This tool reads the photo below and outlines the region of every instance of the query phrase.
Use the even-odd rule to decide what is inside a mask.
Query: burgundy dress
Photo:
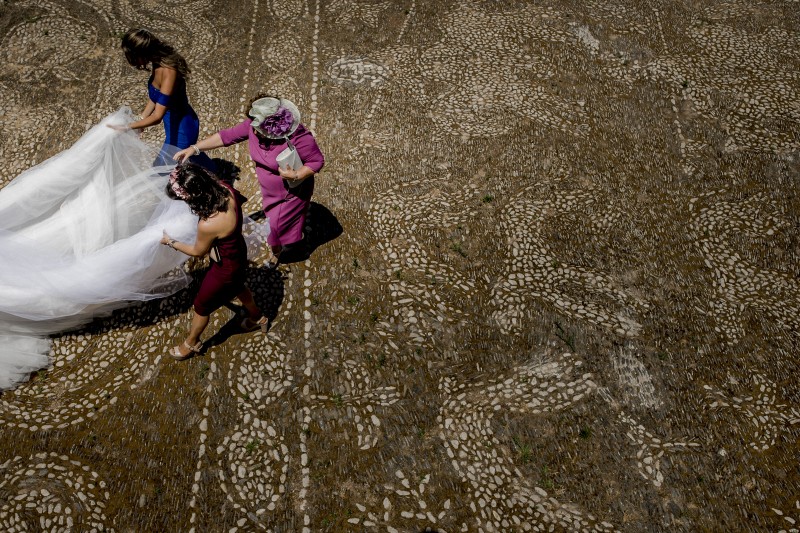
[[[260,139],[253,130],[250,119],[246,119],[234,127],[218,131],[225,147],[248,139],[250,156],[256,165],[256,175],[261,188],[263,208],[266,216],[269,218],[270,230],[268,241],[269,246],[283,246],[295,243],[301,240],[304,223],[314,188],[314,176],[309,177],[297,187],[289,188],[287,182],[279,175],[276,157],[288,146],[284,140],[269,141]],[[324,164],[324,158],[313,135],[301,123],[290,137],[304,165],[309,167],[316,173],[320,171]]]
[[[215,239],[213,246],[218,247],[220,262],[211,261],[211,266],[204,278],[193,304],[195,312],[199,315],[208,316],[214,311],[234,298],[243,290],[246,276],[247,262],[247,248],[242,232],[242,225],[243,221],[241,203],[244,198],[234,189],[226,184],[222,183],[231,192],[236,211],[236,227],[230,235]]]

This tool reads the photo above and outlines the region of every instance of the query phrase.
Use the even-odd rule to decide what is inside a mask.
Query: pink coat
[[[218,131],[225,147],[247,140],[251,158],[256,165],[256,175],[261,188],[263,209],[270,222],[270,234],[267,242],[272,246],[293,244],[301,239],[306,215],[314,188],[314,176],[308,178],[300,185],[291,189],[279,174],[276,156],[288,146],[284,140],[263,141],[256,135],[250,123],[252,119],[246,119],[234,127]],[[301,123],[290,137],[304,165],[309,167],[316,173],[320,171],[324,164],[324,157],[318,146],[314,137]]]

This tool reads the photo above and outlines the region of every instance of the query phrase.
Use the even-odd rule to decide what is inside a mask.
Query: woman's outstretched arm
[[[150,116],[153,112],[155,108],[155,103],[151,100],[148,97],[146,106],[145,107],[141,115],[141,118],[145,118]]]
[[[219,233],[220,221],[214,220],[200,220],[198,224],[198,229],[196,239],[193,244],[184,243],[173,239],[164,231],[163,236],[160,242],[180,252],[193,257],[202,257],[208,253]]]
[[[173,159],[178,161],[183,162],[190,157],[195,155],[199,155],[199,152],[206,151],[224,146],[223,142],[219,133],[215,133],[199,141],[195,144],[176,153],[173,157]]]

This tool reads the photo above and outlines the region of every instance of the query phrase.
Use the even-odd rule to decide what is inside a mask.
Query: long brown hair
[[[148,64],[158,65],[173,68],[185,79],[189,77],[190,70],[184,57],[176,51],[172,46],[161,40],[148,30],[139,28],[129,30],[122,38],[121,47],[129,64],[140,70],[147,70]]]

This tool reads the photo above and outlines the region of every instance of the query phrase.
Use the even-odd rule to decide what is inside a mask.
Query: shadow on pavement
[[[257,305],[268,319],[266,330],[268,332],[276,318],[284,297],[284,278],[280,271],[263,267],[250,268],[248,275],[247,285],[252,292]],[[234,312],[234,316],[226,323],[211,337],[204,342],[202,351],[204,352],[210,348],[221,344],[234,335],[248,332],[242,329],[241,324],[246,314],[240,305],[230,303],[225,306]]]
[[[339,237],[343,232],[343,228],[333,213],[327,207],[315,202],[311,202],[307,216],[304,231],[304,239],[297,243],[286,248],[280,256],[280,263],[287,264],[299,262],[307,260],[317,248]]]

